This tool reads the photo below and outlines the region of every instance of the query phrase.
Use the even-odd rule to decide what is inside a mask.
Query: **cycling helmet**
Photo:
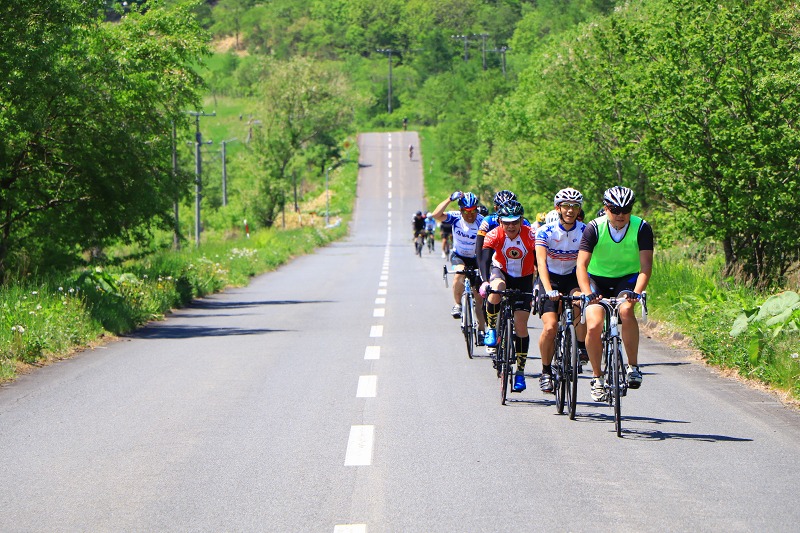
[[[479,205],[477,209],[478,213],[482,216],[484,216],[484,217],[488,215],[488,209],[487,207],[483,205]]]
[[[517,200],[516,194],[509,190],[501,190],[495,194],[493,201],[494,205],[499,206],[510,200]]]
[[[545,218],[545,224],[549,225],[555,222],[559,222],[560,220],[560,213],[556,210],[554,209],[547,213],[546,217]]]
[[[417,211],[416,214],[416,216],[422,216],[422,212],[421,211]]]
[[[475,209],[478,204],[478,199],[474,194],[470,192],[465,192],[463,197],[458,200],[458,204],[460,208],[465,209]]]
[[[431,212],[429,212],[426,214],[426,218],[431,218],[433,217],[433,213]]]
[[[626,187],[620,186],[616,186],[606,190],[603,197],[603,203],[610,207],[623,208],[632,207],[634,203],[635,199],[633,191]]]
[[[521,218],[524,214],[524,208],[517,200],[510,200],[501,206],[497,213],[499,220],[506,222],[512,222]]]
[[[546,214],[542,212],[539,212],[536,217],[536,221],[540,224],[542,224],[545,222],[546,218]]]
[[[563,202],[572,202],[580,204],[582,207],[583,201],[583,195],[578,191],[572,188],[565,188],[557,192],[554,198],[554,206],[557,207]]]

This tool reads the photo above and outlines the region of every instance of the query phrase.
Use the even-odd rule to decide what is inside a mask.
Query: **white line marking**
[[[347,448],[344,466],[366,466],[371,465],[372,452],[374,437],[374,425],[356,425],[351,427]]]
[[[391,189],[392,187],[392,181],[389,181],[388,184],[388,188]]]
[[[388,161],[388,168],[392,168],[392,162],[390,161]]]
[[[380,297],[375,299],[375,304],[378,305],[385,304],[386,302],[386,298],[382,297]]]
[[[380,278],[380,280],[388,280],[388,275],[381,275]]]
[[[392,172],[390,171],[388,171],[388,173],[387,177],[391,179],[392,177]]]
[[[359,377],[356,398],[372,398],[376,397],[377,387],[377,375],[364,375]]]
[[[366,524],[342,524],[334,526],[334,533],[367,533],[367,528]]]
[[[383,325],[372,325],[370,331],[370,337],[376,338],[377,337],[382,337],[383,335]]]
[[[392,153],[390,150],[387,154],[388,159],[391,159],[392,155]],[[390,149],[391,151],[391,147],[390,145]]]
[[[387,293],[387,289],[378,289],[377,294],[380,295],[386,295]]]
[[[373,313],[373,317],[384,317],[385,315],[385,308],[374,308]]]
[[[378,287],[386,287],[388,283],[389,282],[384,281],[380,281],[378,285],[380,286]]]
[[[364,358],[366,360],[378,360],[380,357],[380,346],[375,345],[371,346],[366,346]]]
[[[388,193],[388,198],[391,199],[392,197],[392,193],[390,190]]]
[[[388,202],[388,209],[391,209],[392,207],[392,202]]]

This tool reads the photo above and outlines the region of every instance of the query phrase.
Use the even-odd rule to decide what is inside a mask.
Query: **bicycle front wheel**
[[[615,429],[618,437],[621,437],[622,428],[621,425],[621,407],[620,403],[621,379],[621,358],[619,342],[619,338],[613,338],[611,344],[611,363],[610,367],[612,395],[614,410]]]
[[[462,329],[465,339],[468,357],[472,360],[474,352],[474,342],[475,332],[473,324],[473,309],[471,292],[469,288],[465,288],[465,290],[461,300],[462,306]]]
[[[567,395],[569,390],[568,383],[568,369],[569,361],[565,351],[567,339],[564,332],[560,332],[557,335],[554,355],[552,367],[553,371],[553,383],[556,402],[557,414],[564,414],[565,403],[567,405]]]
[[[567,377],[568,381],[567,387],[568,391],[568,410],[570,420],[574,420],[576,411],[577,399],[578,375],[578,370],[580,363],[577,348],[577,340],[574,325],[570,325],[565,332],[565,343],[569,341],[569,346],[567,349],[569,364]]]

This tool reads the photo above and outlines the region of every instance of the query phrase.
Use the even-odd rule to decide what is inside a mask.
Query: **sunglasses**
[[[632,206],[630,206],[622,208],[618,207],[614,207],[606,205],[605,207],[613,214],[617,215],[622,214],[630,214],[632,211]]]
[[[559,204],[559,207],[562,207],[566,209],[574,209],[576,210],[581,208],[581,204],[575,203],[563,203]]]

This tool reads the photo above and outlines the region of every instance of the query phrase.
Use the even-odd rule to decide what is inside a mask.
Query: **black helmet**
[[[488,208],[485,206],[481,204],[479,204],[477,210],[479,215],[486,216],[488,215]]]
[[[499,220],[506,222],[512,222],[521,218],[524,214],[524,208],[517,200],[510,200],[501,206],[497,213]]]
[[[606,205],[612,208],[626,209],[633,206],[635,200],[635,196],[632,190],[626,187],[620,186],[616,186],[606,190],[604,194],[603,200]]]
[[[501,190],[495,194],[493,201],[494,205],[499,206],[510,200],[517,200],[517,196],[512,191],[508,190]]]

